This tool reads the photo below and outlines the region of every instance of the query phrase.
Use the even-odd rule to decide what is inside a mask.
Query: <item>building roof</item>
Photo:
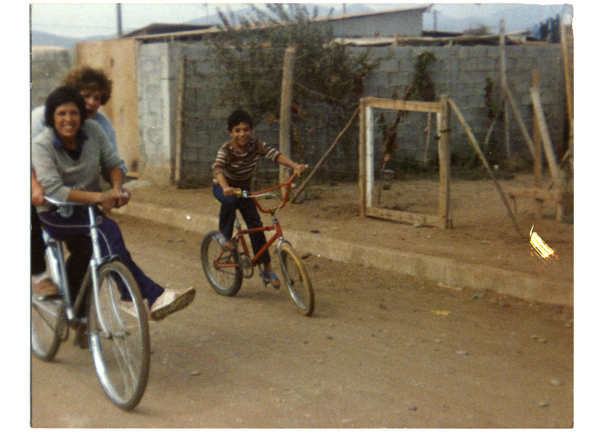
[[[204,25],[182,24],[170,24],[154,23],[142,28],[134,30],[121,36],[122,38],[164,34],[169,34],[194,31],[202,31],[214,27],[214,25]]]
[[[359,13],[351,14],[345,14],[333,16],[324,16],[315,18],[314,21],[336,21],[352,19],[369,17],[381,15],[389,15],[397,13],[413,12],[416,11],[426,12],[434,5],[432,4],[422,6],[403,8],[388,10],[375,11]]]

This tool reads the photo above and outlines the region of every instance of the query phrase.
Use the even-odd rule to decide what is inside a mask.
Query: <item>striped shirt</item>
[[[212,168],[212,172],[214,179],[220,172],[224,175],[230,187],[246,189],[250,189],[253,174],[260,157],[264,157],[276,163],[281,153],[277,150],[267,145],[255,138],[251,138],[246,145],[245,153],[240,153],[235,150],[231,141],[224,144],[219,150],[215,161]]]

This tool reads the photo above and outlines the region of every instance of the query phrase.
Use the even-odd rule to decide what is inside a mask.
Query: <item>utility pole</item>
[[[122,20],[121,3],[117,3],[116,5],[117,9],[117,36],[119,36],[119,37],[123,34],[122,29]]]

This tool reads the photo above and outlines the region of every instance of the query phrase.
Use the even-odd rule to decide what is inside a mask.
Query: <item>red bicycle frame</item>
[[[275,231],[275,233],[269,238],[267,242],[255,255],[251,260],[252,266],[256,265],[257,261],[277,239],[283,238],[283,233],[279,221],[275,215],[281,209],[287,204],[293,180],[300,174],[295,170],[293,174],[285,183],[254,193],[248,194],[240,190],[236,191],[238,196],[252,199],[260,212],[271,214],[273,225],[249,229],[242,229],[241,224],[236,220],[236,233],[232,239],[234,244],[240,243],[244,254],[250,256],[248,246],[244,235],[257,232],[262,232]],[[275,190],[285,188],[283,198],[278,206],[270,208],[264,208],[256,198]],[[219,259],[223,254],[222,252],[216,260],[217,267],[236,267],[240,265],[233,263],[220,264]]]

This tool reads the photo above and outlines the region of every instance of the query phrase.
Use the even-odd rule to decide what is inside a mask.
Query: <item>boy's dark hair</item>
[[[96,69],[89,66],[80,66],[69,71],[63,80],[63,85],[77,87],[79,91],[89,90],[94,91],[99,91],[101,96],[101,105],[105,105],[111,97],[112,87],[112,82],[102,69]]]
[[[76,87],[70,86],[63,86],[54,90],[46,99],[44,119],[47,126],[54,127],[54,115],[57,108],[66,103],[73,102],[79,110],[81,119],[81,126],[87,117],[86,103]]]
[[[228,117],[227,124],[228,131],[231,132],[233,128],[241,123],[245,123],[249,125],[252,130],[254,126],[252,118],[246,111],[240,109],[235,111]]]

